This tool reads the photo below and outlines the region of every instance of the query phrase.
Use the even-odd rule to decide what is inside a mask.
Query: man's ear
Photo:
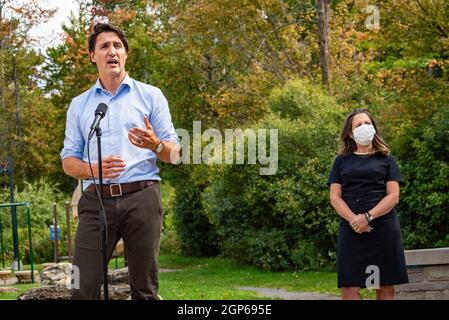
[[[94,57],[95,52],[93,51],[91,52],[89,52],[90,61],[94,64],[96,64]]]

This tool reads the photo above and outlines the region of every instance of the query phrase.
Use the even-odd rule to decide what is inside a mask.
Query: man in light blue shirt
[[[103,102],[109,107],[100,124],[102,135],[102,162],[104,185],[102,192],[108,225],[107,255],[109,260],[119,239],[123,237],[130,275],[131,299],[156,299],[158,290],[157,261],[163,214],[159,184],[158,168],[155,163],[157,159],[170,163],[176,163],[179,158],[179,142],[172,123],[167,101],[160,89],[134,80],[124,71],[128,52],[127,38],[121,30],[108,24],[97,24],[89,38],[89,53],[91,61],[96,65],[100,77],[92,88],[73,99],[68,110],[64,146],[61,152],[63,167],[66,174],[78,179],[83,179],[83,195],[78,203],[79,220],[75,242],[74,265],[80,269],[80,288],[75,290],[72,299],[99,299],[102,279],[99,218],[99,202],[96,196],[92,173],[98,184],[98,165],[97,142],[96,138],[90,139],[89,148],[92,170],[88,164],[88,146],[87,139],[97,106]]]

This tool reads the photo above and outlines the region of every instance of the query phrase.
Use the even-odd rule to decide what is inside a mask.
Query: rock
[[[24,293],[17,298],[19,300],[70,300],[71,296],[71,291],[64,285],[55,285],[53,286],[46,286],[38,288],[34,288]]]
[[[43,269],[44,270],[49,267],[51,267],[57,264],[55,263],[42,263],[41,265]]]
[[[70,284],[71,279],[71,275],[72,265],[66,262],[55,264],[44,269],[41,273],[40,279],[43,286],[62,285]]]
[[[71,279],[71,275],[72,265],[69,263],[58,263],[43,270],[40,277],[42,285],[46,286],[57,285],[65,285],[70,283]],[[109,284],[129,284],[129,278],[128,267],[112,270],[108,270],[108,276]]]
[[[129,284],[129,276],[128,267],[127,267],[119,269],[111,270],[108,271],[108,278],[109,284]]]
[[[130,283],[129,278],[129,274],[128,267],[124,267],[126,268],[108,270],[108,280],[110,284],[128,284]],[[160,273],[167,272],[175,272],[180,270],[172,269],[161,268],[159,271]]]
[[[109,298],[112,300],[127,300],[130,296],[130,286],[127,284],[123,284],[119,285],[109,285]],[[102,289],[101,296],[101,300],[103,300],[103,291]]]
[[[54,285],[52,286],[46,286],[38,288],[34,288],[19,296],[18,300],[71,300],[71,290],[67,289],[66,285]],[[129,285],[110,285],[109,288],[109,296],[111,300],[127,300],[130,295],[130,290]],[[101,294],[101,299],[103,299],[103,294]]]
[[[67,284],[71,284],[71,275],[72,265],[69,263],[58,263],[43,270],[41,274],[41,284],[44,286],[40,288],[34,288],[23,294],[17,299],[21,300],[69,300],[71,297],[71,290],[67,288]],[[127,300],[130,296],[129,276],[128,267],[112,270],[108,270],[109,292],[109,296],[111,300]],[[160,272],[175,271],[177,270],[160,270]],[[101,299],[103,299],[103,291],[101,294]]]
[[[429,266],[424,268],[424,275],[427,280],[432,282],[435,281],[448,281],[449,279],[449,266],[447,265],[442,265],[440,266]]]

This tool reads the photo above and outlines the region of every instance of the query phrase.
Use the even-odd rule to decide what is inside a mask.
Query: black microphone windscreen
[[[100,103],[97,107],[97,109],[95,111],[95,115],[99,115],[103,118],[106,113],[108,107],[107,106],[105,103]]]

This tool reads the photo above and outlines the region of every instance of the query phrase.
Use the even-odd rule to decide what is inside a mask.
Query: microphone
[[[90,140],[91,139],[101,120],[105,115],[107,111],[108,106],[104,103],[100,103],[95,111],[95,118],[90,128],[91,129],[89,134],[88,136],[88,140]]]

